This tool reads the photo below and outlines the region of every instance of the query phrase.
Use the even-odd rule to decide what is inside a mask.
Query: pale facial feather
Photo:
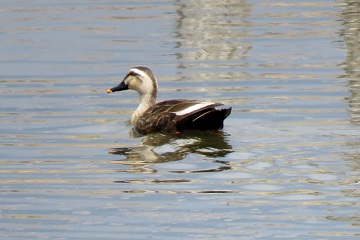
[[[126,83],[129,87],[129,88],[137,91],[141,94],[143,94],[148,93],[146,92],[152,93],[157,86],[157,82],[155,81],[154,83],[153,81],[147,73],[141,70],[136,68],[133,68],[129,70],[129,74],[131,72],[137,74],[135,75],[139,75],[136,77],[132,77],[134,76],[129,77]]]
[[[133,68],[128,71],[131,72],[132,72],[144,78],[149,78],[149,77],[145,72],[141,70],[136,68]]]

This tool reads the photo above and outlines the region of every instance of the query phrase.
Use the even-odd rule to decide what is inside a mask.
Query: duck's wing
[[[222,103],[203,102],[195,101],[191,102],[193,103],[182,102],[176,105],[172,110],[177,110],[174,112],[176,115],[176,127],[177,131],[181,131],[190,129],[205,130],[218,130],[223,128],[223,121],[230,115],[232,108],[216,109],[215,107],[223,105]]]
[[[223,128],[223,122],[230,114],[232,110],[231,106],[230,108],[218,109],[206,109],[202,112],[199,112],[202,114],[196,114],[194,117],[190,116],[184,121],[186,122],[185,127],[188,127],[192,129],[205,130],[218,130]]]
[[[180,127],[180,130],[187,129],[191,128],[188,124],[192,121],[210,110],[214,110],[216,106],[224,105],[222,103],[202,102],[203,101],[180,99],[171,100],[160,102],[156,104],[144,112],[144,114],[139,118],[134,127],[135,131],[141,134],[146,134],[152,132],[164,131],[171,132],[176,132]]]
[[[185,117],[204,110],[205,109],[214,108],[218,106],[224,105],[221,103],[216,103],[208,102],[193,100],[177,100],[179,101],[167,110],[170,111],[174,113],[178,116]]]
[[[172,132],[170,131],[176,132],[176,114],[168,110],[182,100],[170,100],[168,101],[161,102],[154,105],[145,111],[142,116],[138,119],[134,126],[135,132],[142,134],[147,134],[147,133],[163,131]]]

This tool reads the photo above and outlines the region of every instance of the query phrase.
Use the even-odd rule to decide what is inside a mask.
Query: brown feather
[[[165,131],[174,133],[180,131],[192,129],[206,130],[215,129],[221,129],[223,126],[223,120],[231,113],[231,108],[218,110],[214,108],[224,104],[218,103],[214,103],[202,108],[197,109],[184,115],[177,115],[176,112],[181,111],[194,105],[202,103],[201,101],[180,99],[175,100],[170,100],[157,103],[145,111],[143,115],[139,118],[134,127],[135,131],[140,134],[145,134],[153,132]]]
[[[121,91],[129,89],[137,91],[140,96],[140,103],[138,107],[132,115],[131,122],[134,126],[134,131],[140,134],[163,131],[176,133],[190,129],[209,130],[213,129],[215,130],[223,128],[223,120],[231,114],[231,108],[223,109],[214,108],[223,105],[222,103],[215,103],[192,100],[180,99],[164,101],[155,104],[157,93],[157,86],[158,88],[156,77],[148,67],[139,66],[131,69],[120,84],[108,90],[107,92]]]

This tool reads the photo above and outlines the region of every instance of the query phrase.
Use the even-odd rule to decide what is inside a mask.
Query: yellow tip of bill
[[[107,93],[111,93],[112,91],[113,90],[109,89],[108,88]]]

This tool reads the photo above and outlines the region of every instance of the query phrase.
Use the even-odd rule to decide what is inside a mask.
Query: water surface
[[[0,11],[0,35],[1,39],[0,74],[1,109],[0,128],[0,183],[0,237],[6,239],[94,239],[142,239],[146,238],[165,239],[277,239],[356,239],[359,235],[359,112],[359,7],[358,1],[319,1],[315,2],[236,0],[220,3],[204,0],[200,1],[72,1],[3,1]],[[132,135],[129,119],[137,104],[138,97],[134,91],[106,94],[106,89],[119,83],[130,67],[143,64],[153,70],[159,81],[159,99],[185,98],[221,102],[234,108],[222,132],[193,132],[176,135],[153,134],[142,137]]]

